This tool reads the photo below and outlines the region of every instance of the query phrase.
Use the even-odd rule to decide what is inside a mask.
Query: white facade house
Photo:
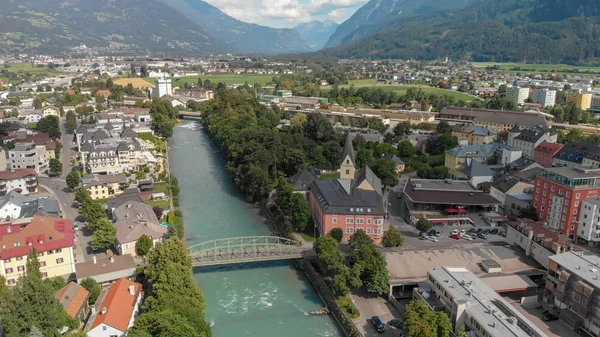
[[[581,239],[585,240],[590,246],[596,246],[600,241],[600,197],[591,197],[584,200],[582,204],[577,236]]]
[[[153,96],[157,98],[165,96],[172,96],[173,93],[171,83],[171,79],[167,78],[166,79],[162,79],[158,78],[160,79],[156,79],[156,86],[153,93]]]
[[[38,185],[37,176],[35,170],[31,169],[15,169],[17,170],[0,171],[0,195],[4,195],[9,193],[14,190],[24,195],[31,193],[36,193],[38,190]]]
[[[41,109],[42,115],[42,117],[53,116],[59,117],[60,115],[60,111],[57,107],[50,105],[51,106],[47,106]]]
[[[506,97],[511,100],[517,104],[521,105],[525,103],[525,101],[529,96],[529,88],[523,88],[518,86],[514,86],[512,87],[508,87],[506,90]]]
[[[534,89],[532,95],[532,99],[533,103],[541,104],[543,108],[544,107],[552,107],[555,105],[556,97],[556,90],[542,89]]]
[[[9,165],[11,170],[24,169],[31,169],[35,170],[36,174],[41,174],[47,172],[49,165],[49,159],[47,156],[46,147],[43,145],[38,146],[34,143],[17,143],[14,148],[9,151]]]
[[[545,130],[539,127],[535,127],[524,129],[520,129],[517,125],[512,129],[508,133],[507,145],[511,148],[518,151],[522,151],[523,155],[529,158],[533,158],[534,154],[535,148],[544,141],[550,143],[557,143],[558,133],[552,130]]]

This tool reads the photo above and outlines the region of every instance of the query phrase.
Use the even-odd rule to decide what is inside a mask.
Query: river
[[[342,336],[331,316],[310,316],[309,312],[320,309],[322,305],[317,295],[304,275],[288,261],[277,261],[244,265],[226,266],[196,269],[194,275],[205,296],[207,321],[212,325],[214,337],[248,336],[273,337]],[[228,175],[218,151],[198,122],[186,121],[176,128],[171,142],[170,158],[171,170],[179,179],[181,204],[186,226],[186,236],[194,238],[190,244],[221,238],[271,234],[271,230],[254,207],[246,202]]]

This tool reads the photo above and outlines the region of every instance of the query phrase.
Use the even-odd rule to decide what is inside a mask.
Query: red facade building
[[[592,169],[565,167],[546,168],[541,174],[536,177],[533,198],[533,207],[537,210],[540,220],[550,227],[556,229],[560,233],[572,238],[576,234],[579,220],[579,216],[583,200],[589,197],[600,195],[600,169]]]
[[[564,146],[563,144],[551,143],[544,141],[537,146],[534,150],[534,160],[540,164],[548,167],[552,166],[552,161],[554,157]]]

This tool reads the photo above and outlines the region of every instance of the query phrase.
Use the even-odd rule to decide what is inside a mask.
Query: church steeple
[[[355,155],[352,140],[349,132],[347,135],[343,153],[342,156],[342,161],[340,167],[341,171],[340,172],[340,179],[348,179],[352,180],[355,176]]]

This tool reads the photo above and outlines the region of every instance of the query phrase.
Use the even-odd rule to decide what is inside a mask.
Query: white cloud
[[[367,2],[367,0],[205,0],[212,5],[218,8],[227,14],[242,21],[270,26],[287,26],[303,22],[308,22],[317,19],[323,19],[328,18],[332,20],[343,18],[346,13],[346,8],[359,6]]]

